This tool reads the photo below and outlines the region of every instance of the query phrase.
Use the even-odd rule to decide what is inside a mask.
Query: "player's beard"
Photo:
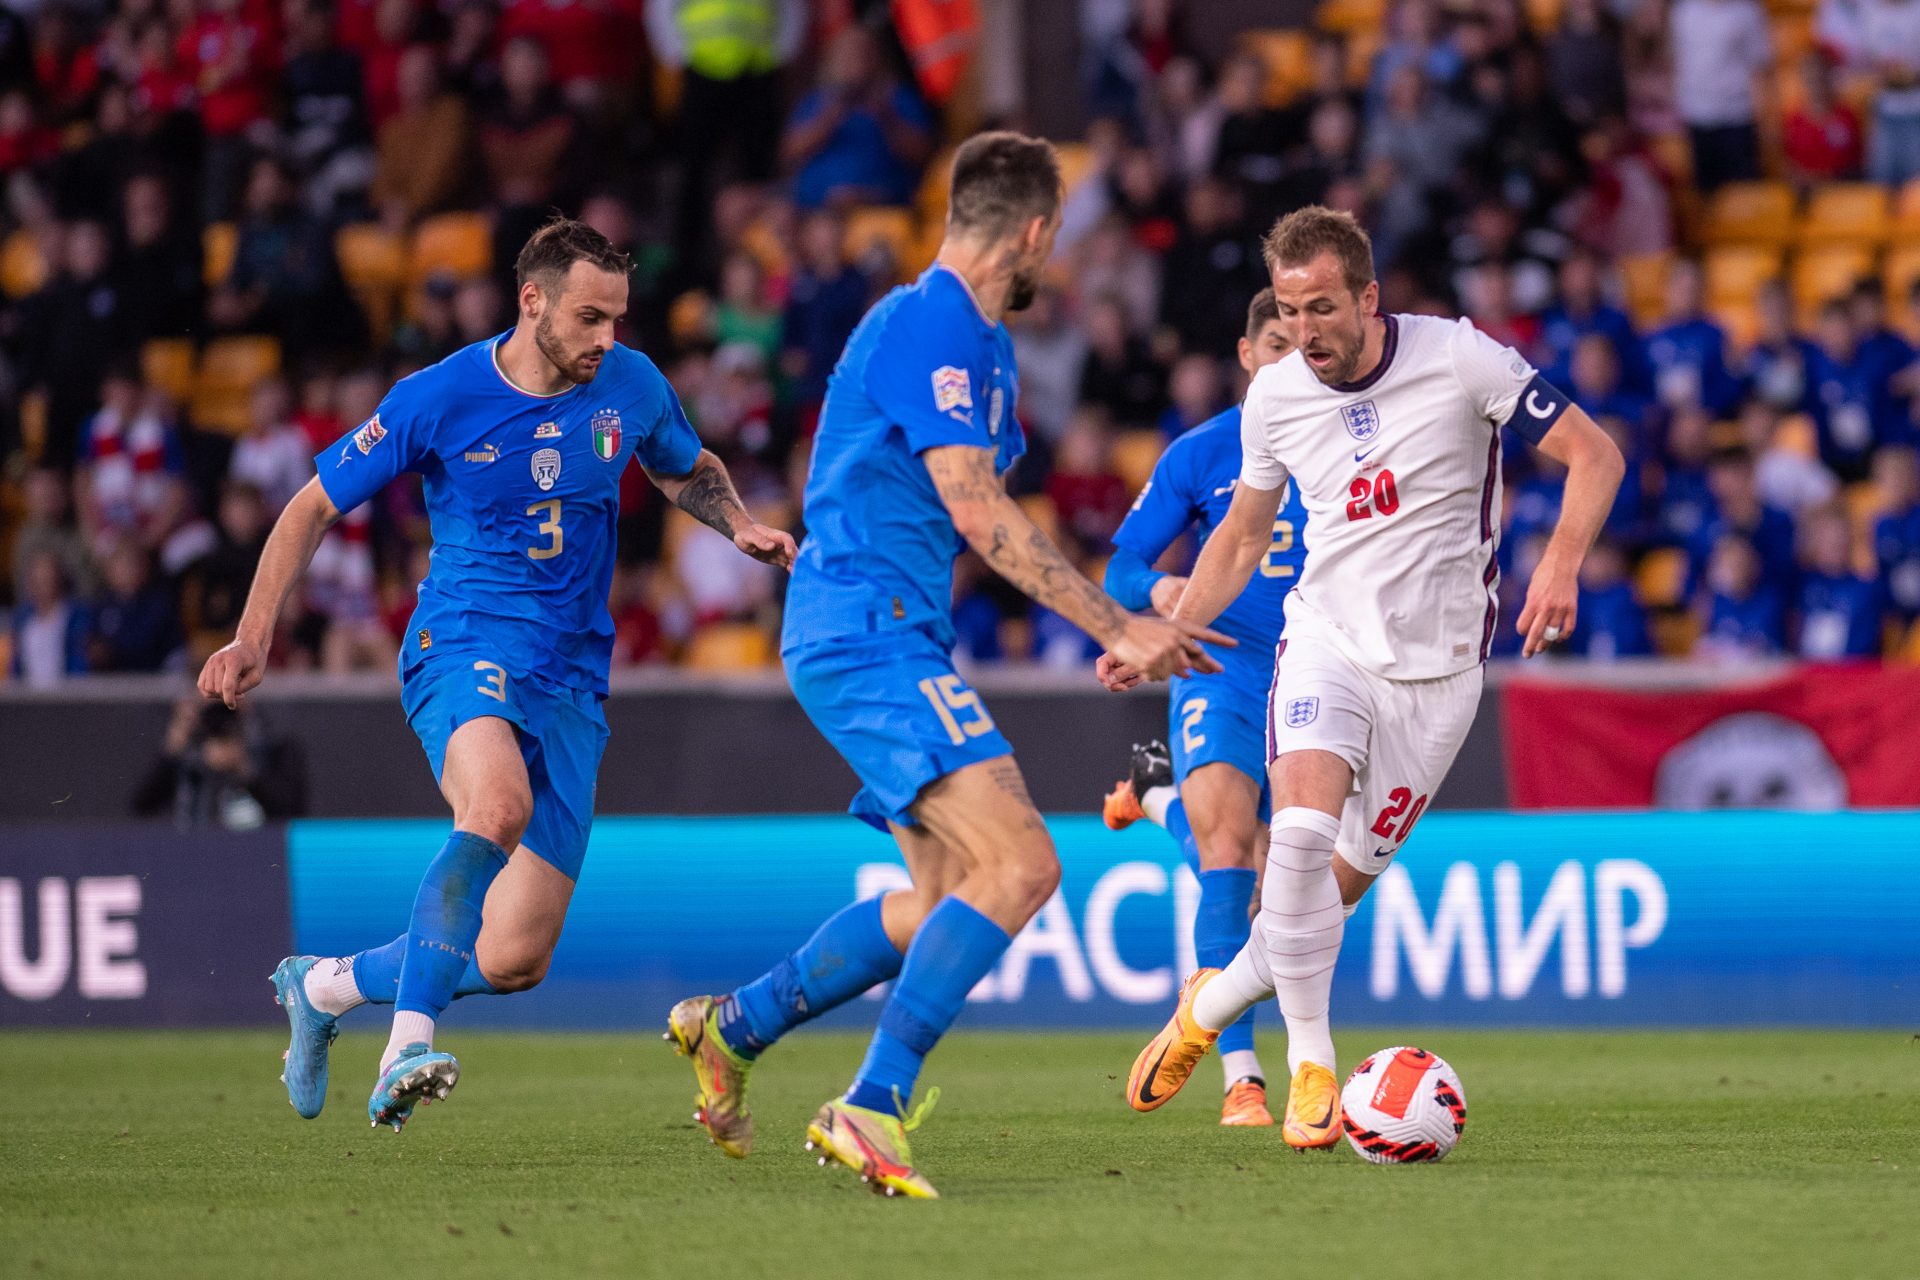
[[[1016,272],[1010,284],[1006,307],[1007,312],[1020,312],[1030,307],[1035,299],[1041,282],[1041,267],[1037,267]]]
[[[601,353],[592,350],[576,355],[567,351],[553,331],[550,315],[543,315],[536,324],[534,335],[537,348],[564,376],[577,385],[589,383],[596,377],[600,361],[590,358]]]
[[[1335,386],[1353,381],[1365,346],[1365,326],[1349,345],[1325,344],[1317,349],[1332,353],[1336,358],[1323,369],[1308,361],[1308,367],[1323,384]]]

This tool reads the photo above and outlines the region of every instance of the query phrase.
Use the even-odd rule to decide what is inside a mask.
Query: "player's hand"
[[[1188,580],[1185,576],[1168,575],[1157,580],[1151,590],[1150,601],[1153,611],[1163,618],[1170,618],[1179,602]]]
[[[1122,663],[1110,653],[1104,653],[1096,660],[1095,673],[1101,684],[1110,692],[1124,692],[1146,681],[1145,674]]]
[[[236,709],[242,696],[260,684],[265,672],[267,653],[265,647],[242,638],[237,638],[211,656],[203,667],[198,680],[198,689],[203,696],[210,699],[218,698],[230,709]]]
[[[1516,630],[1523,638],[1522,657],[1530,658],[1570,636],[1576,622],[1578,581],[1577,565],[1571,567],[1543,559],[1535,570],[1528,588],[1525,604],[1516,622]]]
[[[753,523],[735,532],[734,543],[739,550],[755,559],[790,571],[797,553],[793,537],[784,531],[760,524]]]
[[[1202,641],[1233,647],[1236,642],[1230,638],[1184,620],[1163,620],[1136,616],[1130,618],[1120,635],[1109,648],[1109,655],[1120,663],[1140,671],[1147,679],[1161,680],[1173,675],[1218,673],[1222,666],[1203,648]]]

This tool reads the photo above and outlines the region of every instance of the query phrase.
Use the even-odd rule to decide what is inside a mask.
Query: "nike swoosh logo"
[[[1332,1122],[1335,1104],[1329,1103],[1328,1110],[1319,1121],[1309,1123],[1307,1127],[1317,1129],[1327,1128]]]
[[[1359,463],[1363,461],[1381,446],[1377,446],[1364,452],[1357,452],[1354,456],[1355,463]]]
[[[1377,858],[1382,858],[1390,856],[1391,850],[1377,848],[1372,852],[1372,857]]]
[[[1170,1050],[1171,1044],[1163,1048],[1152,1069],[1143,1080],[1139,1094],[1140,1101],[1147,1103],[1152,1103],[1159,1100],[1162,1095],[1158,1095],[1153,1092],[1152,1084],[1163,1064],[1166,1053]]]

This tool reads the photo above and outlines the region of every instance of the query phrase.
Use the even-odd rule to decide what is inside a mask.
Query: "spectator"
[[[1160,429],[1170,439],[1185,433],[1219,413],[1224,406],[1221,362],[1211,355],[1197,351],[1179,357],[1171,371],[1168,381],[1170,403],[1160,419]]]
[[[1466,66],[1457,48],[1441,34],[1439,13],[1431,0],[1402,0],[1393,7],[1389,22],[1390,36],[1373,58],[1368,80],[1367,107],[1369,116],[1377,118],[1388,106],[1395,78],[1407,67],[1419,73],[1421,81],[1448,90],[1462,74]]]
[[[1155,425],[1166,404],[1166,372],[1155,362],[1145,343],[1129,331],[1126,313],[1119,299],[1111,295],[1099,295],[1089,304],[1085,317],[1088,351],[1081,375],[1080,403],[1105,409],[1116,426],[1124,430]]]
[[[1824,57],[1814,51],[1802,56],[1799,65],[1801,97],[1784,115],[1782,149],[1791,179],[1804,188],[1821,182],[1858,177],[1862,166],[1863,140],[1860,119],[1849,104],[1835,96],[1831,73]]]
[[[1029,434],[1047,442],[1058,442],[1074,411],[1088,349],[1085,334],[1066,314],[1064,297],[1057,288],[1043,284],[1029,310],[1019,314],[1012,330],[1020,377],[1018,413]]]
[[[1910,0],[1868,0],[1860,6],[1863,60],[1877,73],[1878,81],[1872,104],[1873,127],[1868,147],[1867,172],[1873,181],[1896,186],[1920,174],[1920,4]]]
[[[1665,253],[1674,247],[1672,204],[1661,169],[1622,118],[1600,122],[1581,136],[1580,155],[1587,172],[1587,182],[1572,192],[1557,214],[1559,220],[1579,243],[1614,259]]]
[[[82,526],[94,546],[104,545],[109,534],[131,535],[149,546],[157,545],[184,499],[184,457],[175,425],[164,408],[162,396],[142,387],[129,369],[116,369],[103,382],[100,409],[88,420],[81,446],[78,491]]]
[[[32,172],[56,157],[60,150],[59,133],[40,120],[32,99],[22,89],[0,94],[0,177],[8,178]]]
[[[634,82],[639,72],[640,26],[637,6],[602,3],[555,3],[551,0],[507,0],[501,12],[497,37],[503,42],[524,36],[538,40],[549,56],[553,78],[568,104],[590,120],[602,120],[621,105],[621,90]]]
[[[1297,137],[1288,131],[1285,114],[1266,105],[1268,67],[1258,55],[1244,52],[1230,59],[1222,71],[1217,99],[1222,114],[1214,148],[1212,173],[1236,186],[1255,225],[1268,226],[1280,211],[1280,190],[1286,170],[1285,157]]]
[[[1756,121],[1759,79],[1770,67],[1773,55],[1766,13],[1756,0],[1677,0],[1671,11],[1669,35],[1673,59],[1673,91],[1679,114],[1690,136],[1693,182],[1707,193],[1728,182],[1760,178],[1759,138]]]
[[[1304,124],[1307,147],[1304,154],[1286,171],[1278,193],[1279,215],[1310,204],[1324,204],[1334,183],[1359,177],[1359,114],[1347,99],[1335,97],[1318,102]]]
[[[1131,496],[1111,465],[1112,426],[1099,410],[1082,410],[1074,414],[1059,444],[1045,491],[1057,511],[1062,533],[1074,538],[1083,554],[1095,554],[1106,551],[1126,512]]]
[[[781,341],[781,312],[769,303],[765,272],[756,258],[743,249],[728,254],[722,265],[720,296],[714,310],[714,340],[718,345],[745,344],[758,352],[763,365],[771,365],[777,358]]]
[[[1702,275],[1698,264],[1686,259],[1673,264],[1668,273],[1665,314],[1660,325],[1649,335],[1644,346],[1653,388],[1660,403],[1671,409],[1697,405],[1717,414],[1727,410],[1738,390],[1728,370],[1726,360],[1727,339],[1723,329],[1704,314]],[[1683,0],[1683,3],[1730,4],[1746,0]]]
[[[200,331],[204,297],[201,242],[178,212],[167,181],[156,173],[141,173],[130,178],[123,187],[121,203],[124,247],[115,275],[129,349],[154,338],[186,336]]]
[[[1888,325],[1886,298],[1881,282],[1877,278],[1867,277],[1857,281],[1847,298],[1849,314],[1860,345],[1862,358],[1876,366],[1897,394],[1900,376],[1908,373],[1917,356],[1914,347]],[[1897,421],[1889,419],[1888,430],[1900,430]]]
[[[523,243],[556,202],[566,202],[568,177],[583,171],[577,156],[579,125],[551,82],[547,56],[538,42],[522,36],[507,43],[500,54],[500,97],[484,117],[478,131],[479,149],[487,187],[503,210],[495,225],[495,262],[509,265]]]
[[[1659,529],[1662,540],[1685,545],[1694,542],[1714,514],[1714,504],[1707,478],[1707,465],[1711,452],[1711,418],[1698,406],[1675,410],[1668,424],[1659,512]]]
[[[1698,656],[1721,659],[1759,658],[1780,653],[1784,648],[1784,627],[1781,600],[1777,589],[1762,579],[1760,557],[1751,544],[1735,533],[1722,536],[1713,546],[1707,571],[1705,588],[1695,608],[1702,632],[1695,651]]]
[[[346,292],[327,226],[299,209],[288,171],[276,159],[264,158],[256,161],[248,177],[244,213],[240,219],[232,271],[209,302],[210,318],[222,328],[274,335],[287,352],[308,356],[350,349],[364,340],[364,325]]]
[[[438,52],[432,45],[416,44],[406,49],[397,66],[397,110],[380,128],[376,164],[370,196],[386,223],[396,230],[408,228],[423,217],[455,206],[467,188],[472,164],[472,128],[465,100],[442,85]]]
[[[781,326],[781,369],[790,383],[794,400],[809,433],[825,396],[827,379],[847,340],[866,309],[874,288],[868,278],[847,260],[844,251],[844,221],[836,211],[821,208],[803,216],[798,234],[798,265],[793,273]],[[1022,410],[1027,409],[1038,389],[1023,357],[1022,364]],[[1023,315],[1015,342],[1023,341],[1033,319]]]
[[[87,671],[86,639],[90,623],[86,610],[74,600],[57,553],[44,549],[27,559],[25,589],[11,619],[12,675],[30,687],[47,688]]]
[[[1575,342],[1564,377],[1549,374],[1549,380],[1566,387],[1578,404],[1597,420],[1606,419],[1621,422],[1626,436],[1623,452],[1631,466],[1642,453],[1651,408],[1645,398],[1627,389],[1623,378],[1618,348],[1606,333],[1596,330],[1584,334]]]
[[[1746,358],[1742,372],[1752,396],[1781,413],[1804,411],[1811,406],[1811,379],[1821,358],[1820,349],[1796,331],[1792,299],[1783,280],[1774,279],[1762,284],[1755,301],[1760,324],[1758,335]]]
[[[253,486],[261,495],[270,518],[277,518],[282,509],[314,475],[314,465],[305,435],[293,420],[291,394],[284,380],[271,378],[257,384],[250,395],[250,426],[234,446],[227,472],[230,478]]]
[[[1463,303],[1467,316],[1480,331],[1502,345],[1521,351],[1533,350],[1539,340],[1542,330],[1538,318],[1516,310],[1513,300],[1510,274],[1505,264],[1498,261],[1487,261],[1464,272]]]
[[[1799,431],[1809,423],[1805,417],[1784,418],[1764,401],[1752,400],[1743,408],[1740,421],[1744,445],[1756,458],[1755,479],[1762,502],[1788,513],[1797,520],[1802,511],[1831,502],[1838,490],[1838,483],[1807,446],[1811,443],[1810,434],[1804,439]]]
[[[265,822],[301,816],[306,812],[305,758],[296,739],[270,735],[248,704],[236,711],[189,693],[175,705],[161,754],[136,788],[131,809],[139,816],[171,815],[177,826],[248,830]]]
[[[1886,446],[1876,454],[1874,466],[1875,481],[1883,506],[1874,526],[1873,544],[1881,576],[1883,595],[1893,613],[1909,624],[1920,618],[1920,465],[1912,445]]]
[[[1560,105],[1573,123],[1585,127],[1607,118],[1622,115],[1626,108],[1626,83],[1620,26],[1601,0],[1568,0],[1557,30],[1547,39],[1546,52],[1549,71]]]
[[[1574,349],[1582,338],[1595,334],[1604,339],[1611,348],[1620,381],[1637,383],[1640,342],[1629,317],[1603,297],[1600,260],[1588,250],[1575,250],[1564,259],[1557,270],[1557,300],[1540,314],[1538,346],[1533,352],[1535,364],[1557,385],[1566,385],[1571,375]]]
[[[12,595],[17,600],[27,598],[29,567],[34,559],[44,553],[52,556],[66,581],[77,584],[83,593],[91,591],[92,565],[83,536],[71,523],[69,483],[65,474],[45,466],[29,471],[24,484],[24,519],[16,529],[12,547],[11,573]]]
[[[1793,519],[1787,513],[1763,502],[1759,495],[1753,460],[1742,448],[1717,449],[1708,465],[1707,482],[1713,503],[1712,514],[1694,539],[1692,572],[1697,576],[1717,545],[1730,533],[1757,552],[1761,581],[1784,603],[1794,591],[1798,570]]]
[[[1818,350],[1811,362],[1810,410],[1819,433],[1819,450],[1822,461],[1844,483],[1867,479],[1875,446],[1882,442],[1890,442],[1901,429],[1899,410],[1890,392],[1891,370],[1863,348],[1849,304],[1837,298],[1821,307],[1816,333]]]
[[[673,569],[679,588],[684,592],[693,610],[696,628],[723,622],[748,620],[771,601],[773,586],[772,569],[737,553],[729,539],[702,525],[688,528],[678,540]]]
[[[906,204],[911,198],[919,173],[933,149],[932,118],[913,91],[883,71],[875,39],[863,27],[847,26],[825,51],[819,85],[803,97],[789,118],[781,149],[783,162],[794,175],[794,200],[805,209],[827,204]]]
[[[1094,298],[1109,294],[1120,301],[1128,328],[1135,333],[1148,332],[1160,317],[1161,277],[1160,262],[1135,240],[1124,217],[1116,213],[1103,219],[1079,245],[1078,260],[1072,274],[1077,295],[1082,298]]]
[[[615,631],[613,662],[619,666],[657,665],[666,661],[665,639],[662,621],[650,602],[654,583],[650,566],[636,565],[616,568],[609,608]]]
[[[1246,299],[1263,286],[1265,269],[1241,223],[1240,197],[1230,185],[1214,177],[1196,182],[1186,195],[1184,226],[1164,259],[1160,318],[1171,327],[1185,350],[1212,353],[1231,350],[1245,324]]]
[[[1376,257],[1383,266],[1397,262],[1400,251],[1419,233],[1433,225],[1438,199],[1451,190],[1473,149],[1484,140],[1482,121],[1432,90],[1417,64],[1408,62],[1393,73],[1387,85],[1383,108],[1370,126],[1366,144],[1366,161],[1373,185],[1383,193],[1375,244]]]
[[[491,278],[476,278],[459,282],[453,293],[452,302],[456,346],[465,346],[501,335],[508,323],[504,299],[499,285]]]
[[[45,460],[65,470],[74,464],[81,426],[95,403],[104,373],[132,352],[125,299],[111,272],[111,247],[106,227],[88,219],[70,224],[58,242],[65,251],[54,255],[55,268],[44,287],[21,303],[21,354],[19,365],[23,390],[43,393],[46,405]]]
[[[1581,567],[1577,607],[1578,623],[1570,639],[1569,652],[1598,661],[1651,656],[1652,651],[1645,614],[1628,579],[1626,561],[1618,544],[1603,536],[1591,549]]]
[[[359,201],[373,176],[372,138],[365,108],[363,71],[358,57],[336,43],[332,9],[322,0],[293,0],[288,5],[287,61],[282,78],[282,134],[291,164],[300,177],[310,208],[327,213]]]
[[[243,481],[230,479],[222,488],[218,502],[217,541],[214,547],[186,570],[181,586],[181,614],[197,661],[231,638],[243,607],[269,529],[270,517],[259,489]]]
[[[151,555],[133,539],[119,539],[104,558],[105,589],[93,611],[87,645],[89,670],[108,672],[160,672],[180,646],[179,627],[171,594],[153,580]]]
[[[1171,61],[1156,85],[1155,110],[1149,124],[1156,149],[1161,153],[1163,167],[1183,182],[1191,182],[1213,170],[1222,126],[1228,111],[1219,94],[1209,92],[1204,69],[1196,59],[1183,55]]]
[[[1809,513],[1804,527],[1802,569],[1797,596],[1795,651],[1802,657],[1820,660],[1875,657],[1881,650],[1881,601],[1879,585],[1873,578],[1856,574],[1851,563],[1851,531],[1845,512],[1831,507]]]
[[[195,21],[179,36],[179,64],[194,81],[206,148],[202,179],[203,215],[208,222],[230,219],[247,172],[252,148],[248,136],[266,122],[280,53],[262,9],[242,0],[205,0]]]

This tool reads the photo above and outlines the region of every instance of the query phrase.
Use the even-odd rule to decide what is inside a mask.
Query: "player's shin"
[[[1249,941],[1251,922],[1249,913],[1256,882],[1255,872],[1247,868],[1227,867],[1199,871],[1200,898],[1194,921],[1195,954],[1199,967],[1226,969]],[[1221,1054],[1226,1086],[1247,1077],[1263,1077],[1254,1049],[1254,1012],[1250,1009],[1221,1031],[1216,1047]]]
[[[925,1057],[958,1016],[972,987],[988,974],[1012,942],[1006,930],[959,897],[947,897],[929,913],[906,953],[897,984],[884,1009],[866,1058],[845,1098],[850,1105],[893,1114],[901,1112],[911,1097]]]
[[[1335,1064],[1328,1014],[1333,971],[1344,932],[1346,915],[1332,863],[1339,820],[1316,809],[1295,806],[1274,814],[1259,929],[1276,993],[1287,1024],[1289,1068],[1297,1072],[1304,1061],[1332,1070]]]
[[[394,1030],[382,1060],[383,1069],[406,1046],[421,1042],[431,1047],[434,1022],[450,1003],[465,971],[473,961],[487,889],[508,861],[508,852],[483,836],[455,830],[427,870],[415,899],[397,991]]]
[[[904,957],[888,936],[882,918],[883,897],[875,897],[852,904],[829,919],[802,946],[761,977],[737,989],[729,998],[741,1016],[730,1017],[723,1011],[717,1019],[721,1037],[739,1058],[753,1059],[793,1027],[813,1019],[901,973]]]

